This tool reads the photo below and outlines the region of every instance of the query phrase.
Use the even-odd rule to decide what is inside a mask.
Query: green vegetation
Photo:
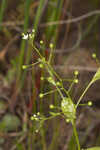
[[[66,123],[71,123],[73,128],[73,132],[76,140],[77,148],[79,150],[81,150],[80,144],[76,128],[75,122],[76,118],[76,113],[78,105],[79,106],[82,99],[85,94],[92,84],[98,80],[100,80],[100,68],[99,68],[86,88],[80,97],[75,105],[70,95],[69,90],[69,89],[67,90],[65,89],[62,81],[64,80],[54,71],[54,70],[51,63],[52,62],[53,52],[52,54],[53,45],[51,42],[50,47],[50,54],[48,60],[46,60],[44,56],[42,56],[39,49],[38,50],[34,44],[35,33],[34,29],[30,35],[24,34],[23,35],[23,39],[26,40],[28,39],[30,44],[32,45],[33,50],[35,50],[39,56],[38,61],[37,63],[27,66],[22,66],[23,69],[27,69],[29,67],[38,63],[41,65],[41,69],[45,69],[48,73],[48,77],[45,77],[49,83],[50,84],[51,84],[55,87],[55,91],[52,91],[54,90],[44,93],[40,93],[39,96],[42,100],[43,99],[45,95],[50,94],[53,92],[58,92],[61,98],[61,106],[59,107],[52,105],[50,105],[50,109],[58,109],[57,111],[53,112],[49,111],[50,115],[49,117],[46,117],[39,112],[31,117],[31,120],[36,121],[38,124],[38,128],[36,127],[35,131],[36,133],[40,131],[43,126],[43,124],[46,120],[51,119],[55,118],[53,117],[61,116],[65,118]],[[72,84],[73,83],[78,83],[78,78],[77,80],[78,72],[79,71],[75,71],[74,74],[75,76],[73,80],[72,81],[71,86]],[[93,54],[92,57],[97,60],[96,54]],[[91,100],[90,102],[87,103],[88,106],[91,106],[92,104]],[[65,93],[65,96],[63,96],[64,94],[62,93]],[[43,79],[45,78],[43,77],[42,77]],[[93,147],[92,149],[94,149]],[[72,89],[72,86],[71,87]]]

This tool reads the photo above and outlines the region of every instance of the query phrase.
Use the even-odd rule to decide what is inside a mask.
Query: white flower
[[[32,29],[32,33],[35,33],[35,29]]]
[[[28,38],[28,34],[25,35],[23,32],[22,37],[22,39],[27,40]]]

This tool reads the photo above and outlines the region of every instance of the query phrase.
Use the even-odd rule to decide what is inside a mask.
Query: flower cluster
[[[27,34],[29,33],[26,34],[22,33],[22,39],[27,40],[34,39],[35,35],[35,30],[33,29],[31,33]]]
[[[76,111],[75,106],[71,99],[69,98],[64,97],[61,103],[61,107],[62,111],[66,118],[66,121],[69,122],[73,122],[73,121],[76,117]]]
[[[33,115],[32,117],[31,115],[31,120],[34,121],[32,120],[38,121],[42,119],[41,114],[40,116],[40,112],[38,112],[38,113]]]
[[[37,113],[32,115],[30,119],[33,121],[34,126],[34,130],[37,134],[38,133],[42,126],[44,121],[45,121],[45,117],[41,114],[40,113],[40,112]]]

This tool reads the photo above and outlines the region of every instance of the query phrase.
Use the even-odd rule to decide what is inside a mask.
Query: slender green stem
[[[73,127],[73,131],[76,139],[77,147],[78,145],[78,150],[82,150],[80,149],[80,145],[78,136],[75,124],[75,121],[72,122]]]
[[[56,89],[54,90],[52,90],[43,94],[44,96],[50,94],[54,93],[55,92],[59,90]],[[62,89],[61,87],[60,89]]]
[[[22,39],[20,50],[22,51],[20,51],[19,60],[18,73],[17,79],[19,83],[20,79],[22,79],[21,82],[21,86],[20,84],[21,88],[22,88],[25,78],[25,74],[23,77],[22,72],[22,67],[24,59],[25,49],[26,41]],[[28,29],[29,21],[29,11],[31,0],[26,0],[25,3],[25,12],[24,25],[24,33],[26,33]]]
[[[59,80],[61,84],[61,86],[63,90],[70,99],[71,99],[69,94],[65,88],[63,86],[62,80],[59,76],[49,64],[49,66],[51,71]]]
[[[42,60],[43,57],[37,48],[33,45],[32,45],[34,50],[35,50]]]
[[[61,77],[59,76],[51,66],[52,65],[49,65],[51,70],[52,70],[53,74],[57,77],[60,82],[62,81]]]
[[[69,94],[74,84],[74,79],[70,86],[68,90],[68,92]]]
[[[54,79],[54,75],[53,74],[51,69],[50,71],[51,66],[50,68],[49,64],[45,67],[47,67],[47,70],[51,77]],[[62,98],[63,100],[64,97],[61,91],[57,85],[56,83],[55,85],[58,91]]]
[[[53,73],[51,69],[51,67],[47,62],[46,64],[46,60],[44,65],[46,66],[48,72],[53,79],[54,79],[54,77]],[[36,50],[36,51],[40,57],[42,60],[43,58],[43,57],[40,53],[38,49],[33,45],[34,50]],[[57,85],[55,85],[62,98],[64,98],[62,93],[60,89],[59,89]]]
[[[40,22],[40,18],[41,18],[42,11],[44,4],[45,0],[40,0],[39,5],[37,10],[36,15],[34,22],[34,26],[33,27],[37,33],[37,31],[39,22]]]
[[[58,146],[58,141],[60,140],[57,140],[60,133],[59,131],[60,129],[60,124],[59,120],[56,120],[55,118],[54,123],[54,130],[52,138],[52,140],[49,147],[48,146],[48,150],[57,150]]]
[[[46,128],[42,127],[41,132],[41,136],[42,136],[41,140],[43,148],[43,150],[47,150],[47,148],[45,136],[45,129]]]
[[[44,93],[44,95],[52,94],[53,93],[57,91],[57,89],[53,90],[52,90],[48,92]]]
[[[37,61],[38,62],[27,65],[24,65],[22,66],[23,70],[25,66],[25,69],[32,67],[41,62]]]
[[[48,62],[50,64],[51,63],[54,50],[55,49],[51,48],[50,54]]]
[[[91,86],[92,82],[90,82],[80,97],[76,105],[76,109],[77,108],[80,102],[85,94],[89,88]]]
[[[56,75],[56,77],[60,80],[61,84],[62,82],[61,83],[61,79],[53,69],[49,63],[45,61],[45,64],[43,65],[46,65],[47,70],[51,77],[54,79],[54,75]],[[37,48],[33,45],[32,45],[34,49],[35,51],[36,49],[36,51],[42,60],[43,58],[43,57]],[[64,97],[61,91],[57,85],[55,84],[56,87],[58,91],[62,98],[63,100]],[[61,85],[61,86],[66,94],[67,94],[67,95],[70,99],[70,96],[68,92],[64,89],[63,84],[62,84]]]
[[[63,4],[63,0],[56,0],[55,3],[55,7],[54,5],[50,5],[47,10],[47,19],[46,17],[47,20],[45,21],[50,22],[55,21],[59,20],[59,19],[61,15],[61,9]],[[57,30],[58,25],[54,26],[50,26],[47,28],[45,34],[46,32],[46,37],[49,42],[52,38],[54,42],[52,43],[55,43],[56,46],[57,33],[58,35]],[[51,2],[54,2],[54,0],[51,0]]]

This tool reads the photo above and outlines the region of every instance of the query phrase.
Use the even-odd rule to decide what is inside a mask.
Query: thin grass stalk
[[[77,147],[74,134],[70,134],[72,135],[68,135],[70,136],[68,140],[68,145],[66,145],[66,149],[71,150],[77,150]]]
[[[47,14],[47,22],[51,22],[56,20],[55,19],[57,9],[55,8],[54,10],[54,7],[50,6],[49,6]],[[46,38],[49,42],[50,41],[52,36],[53,36],[53,32],[55,27],[53,26],[51,26],[47,28],[46,31]]]
[[[40,20],[43,8],[44,8],[44,4],[45,0],[40,0],[39,5],[37,9],[36,16],[33,23],[33,30],[34,28],[36,33],[37,32],[39,23],[40,23]],[[35,78],[34,67],[32,70],[32,77],[33,83],[34,85],[32,89],[33,89],[34,105],[33,107],[35,112],[36,108],[36,100],[35,102],[36,96],[34,98],[34,94],[35,96],[37,91],[36,92],[36,88],[34,88],[35,84],[36,83],[33,81],[37,80]],[[42,108],[42,105],[41,107],[42,104],[40,104],[40,108]]]
[[[50,7],[48,8],[47,19],[48,17],[47,22],[49,22],[55,21],[59,20],[61,14],[61,10],[63,2],[63,0],[61,1],[62,0],[57,0],[55,9],[54,7]],[[51,26],[46,29],[46,37],[49,42],[53,37],[54,40],[52,41],[56,41],[56,38],[57,34],[56,30],[58,26],[58,25],[54,26]]]
[[[19,83],[17,84],[20,84],[20,89],[21,87],[22,89],[23,85],[25,78],[25,74],[23,77],[22,71],[22,67],[24,60],[25,51],[26,41],[22,39],[20,49],[19,62],[18,66],[19,64],[18,69],[18,75],[17,80]],[[23,28],[24,31],[22,32],[26,33],[28,29],[29,21],[29,12],[31,0],[26,0],[25,5],[25,11],[24,26],[24,30]],[[22,79],[21,83],[20,83],[20,79]]]
[[[27,50],[27,51],[25,64],[29,64],[29,62],[31,58],[31,48],[32,48],[29,44]],[[21,81],[21,87],[25,86],[24,85],[25,78],[27,73],[27,70],[24,70]]]
[[[35,17],[34,21],[33,30],[34,28],[36,33],[37,32],[40,19],[42,11],[44,0],[40,0],[40,2],[36,13],[36,17]],[[35,86],[35,79],[36,81],[35,77],[34,68],[32,70],[32,82],[33,86],[32,87],[33,91],[32,94],[33,92],[32,96],[33,94],[33,99],[32,99],[34,102],[33,106],[34,104],[33,108],[35,113],[36,109],[36,105],[35,101],[36,97],[36,91],[37,93],[36,89],[37,90]],[[30,55],[32,47],[30,45],[27,52],[27,56],[26,63],[27,65],[30,59]],[[24,77],[26,73],[25,71],[24,75]]]
[[[36,13],[36,17],[35,18],[33,27],[37,33],[38,26],[40,21],[41,13],[42,15],[42,10],[44,5],[43,5],[45,1],[46,0],[40,0],[38,8]]]
[[[41,139],[42,145],[43,149],[42,147],[43,150],[47,150],[47,147],[45,137],[46,139],[45,134],[45,130],[44,125],[41,130]]]
[[[30,130],[28,134],[28,144],[27,142],[28,147],[27,150],[35,150],[35,137],[34,133]]]
[[[52,140],[50,145],[49,146],[48,150],[54,150],[55,149],[56,150],[58,145],[58,141],[60,141],[58,139],[59,135],[60,131],[59,133],[60,129],[60,124],[59,120],[55,119],[57,120],[54,120],[54,130]]]
[[[7,5],[7,0],[2,0],[0,11],[0,23],[1,25],[3,18],[5,9]],[[0,31],[2,28],[2,26],[0,25]]]
[[[61,15],[61,12],[63,4],[63,0],[58,1],[60,0],[58,0],[57,9],[56,13],[56,17],[55,20],[59,20]],[[57,38],[59,31],[59,27],[58,29],[59,25],[56,25],[55,27],[55,31],[53,33],[53,39],[55,46],[56,44]]]
[[[40,22],[41,12],[42,14],[42,9],[44,1],[45,0],[40,0],[40,3],[38,7],[35,19],[33,27],[34,30],[35,28],[35,32],[37,32],[39,23]],[[35,79],[36,81],[35,77],[34,68],[32,70],[32,81],[33,87],[32,85],[33,93],[32,91],[33,95],[32,93],[33,97],[32,100],[34,101],[33,106],[34,112],[36,112],[36,105],[35,101],[36,97],[36,92],[37,92],[35,87],[34,89],[35,85]],[[31,51],[32,47],[30,45],[28,48],[26,60],[26,64],[28,64],[29,63]],[[24,75],[22,76],[24,76],[22,80],[23,80],[22,83],[24,83],[24,80],[26,75],[26,71],[24,71]]]

